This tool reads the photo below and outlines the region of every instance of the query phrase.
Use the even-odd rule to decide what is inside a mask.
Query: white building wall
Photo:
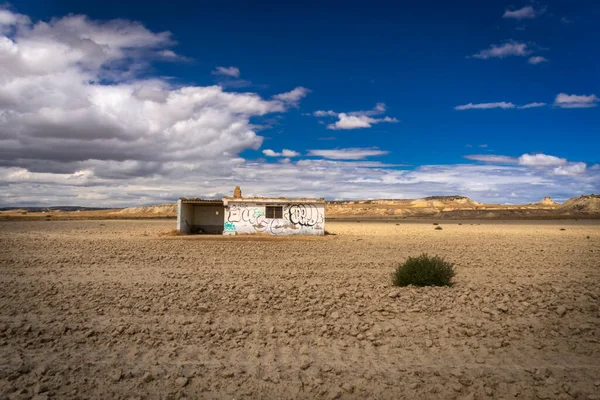
[[[178,202],[177,228],[177,231],[181,233],[190,233],[193,221],[193,215],[194,215],[192,206],[189,204],[183,204],[181,199],[179,199]]]
[[[268,203],[258,202],[244,202],[228,201],[225,208],[224,229],[224,234],[245,234],[264,233],[274,235],[292,235],[296,234],[307,235],[324,235],[325,231],[325,203],[277,203],[269,201]],[[273,219],[265,216],[267,206],[283,206],[283,218]]]

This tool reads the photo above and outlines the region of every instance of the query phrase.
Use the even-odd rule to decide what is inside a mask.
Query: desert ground
[[[441,230],[434,230],[433,221],[327,222],[325,237],[173,236],[174,220],[98,220],[90,221],[0,221],[0,399],[88,398],[159,399],[196,398],[219,399],[334,399],[600,399],[600,221],[440,221]],[[453,288],[393,288],[390,275],[400,261],[423,252],[442,256],[454,263],[457,272]]]

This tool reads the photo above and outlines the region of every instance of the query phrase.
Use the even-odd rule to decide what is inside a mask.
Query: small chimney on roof
[[[236,186],[233,193],[233,197],[236,198],[242,198],[242,194],[240,186]]]

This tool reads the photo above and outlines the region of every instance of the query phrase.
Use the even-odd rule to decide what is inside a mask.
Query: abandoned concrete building
[[[239,186],[235,189],[233,197],[225,197],[221,200],[209,200],[182,198],[178,200],[177,230],[181,233],[190,234],[204,233],[209,234],[221,234],[228,235],[261,233],[275,235],[325,235],[325,202],[323,198],[286,198],[242,197]]]

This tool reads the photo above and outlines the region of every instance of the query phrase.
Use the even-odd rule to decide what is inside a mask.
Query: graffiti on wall
[[[254,207],[249,207],[244,204],[235,204],[229,207],[229,211],[228,222],[245,222],[253,224],[253,222],[260,218],[260,217],[264,217],[264,212],[260,208]]]
[[[324,216],[314,204],[303,204],[283,205],[283,218],[274,219],[265,217],[265,209],[245,204],[234,204],[229,207],[228,219],[225,223],[225,231],[237,231],[235,223],[241,223],[242,225],[251,226],[255,232],[263,232],[276,235],[290,232],[290,230],[297,230],[303,228],[311,228],[315,230],[322,230],[321,224],[324,222]]]
[[[289,220],[292,224],[296,224],[304,226],[314,226],[318,223],[323,221],[323,216],[319,212],[317,207],[313,204],[299,204],[295,205],[291,205],[288,210]]]

